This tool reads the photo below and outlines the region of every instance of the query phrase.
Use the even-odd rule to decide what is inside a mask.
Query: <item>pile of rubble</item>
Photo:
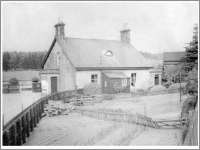
[[[45,105],[44,110],[44,116],[53,117],[51,116],[64,115],[68,115],[71,111],[75,109],[74,105],[71,103],[65,103],[62,101],[56,101],[50,100],[49,99],[48,104]]]
[[[75,95],[77,96],[70,97],[63,100],[49,100],[47,105],[46,103],[44,109],[44,114],[43,112],[42,116],[46,116],[50,117],[60,115],[67,115],[72,111],[74,110],[76,106],[91,105],[95,104],[96,103],[100,103],[106,98],[102,95]]]

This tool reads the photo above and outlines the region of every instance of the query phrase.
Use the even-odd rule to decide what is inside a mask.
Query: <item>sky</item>
[[[123,27],[124,24],[128,24],[128,26],[131,30],[131,44],[140,51],[155,53],[161,53],[167,51],[184,51],[184,47],[192,38],[193,27],[195,23],[198,23],[198,11],[199,7],[198,2],[180,2],[182,1],[172,2],[167,1],[165,2],[113,2],[53,2],[7,2],[3,1],[1,7],[2,15],[1,19],[2,39],[2,51],[41,51],[48,50],[54,37],[55,33],[54,25],[61,19],[65,24],[65,35],[68,37],[72,37],[92,39],[97,39],[120,40],[120,31]]]

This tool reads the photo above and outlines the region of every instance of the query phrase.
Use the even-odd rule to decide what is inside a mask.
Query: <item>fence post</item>
[[[36,127],[37,122],[36,118],[36,114],[35,105],[33,108],[33,117],[34,127]]]
[[[33,131],[33,126],[34,122],[33,117],[33,112],[31,108],[30,110],[30,131]]]
[[[38,103],[35,107],[36,117],[36,123],[40,122],[39,121],[39,111],[38,107],[39,109],[38,105]]]
[[[22,142],[25,143],[26,141],[26,125],[25,114],[22,118],[21,122],[22,121],[21,123],[22,125]]]
[[[17,145],[21,145],[22,143],[22,131],[21,124],[21,120],[19,119],[16,124],[17,130]]]
[[[29,137],[30,127],[30,117],[29,113],[26,113],[26,136]]]
[[[13,124],[11,128],[9,130],[9,135],[10,145],[14,145],[12,146],[16,145],[16,144],[17,138],[16,140],[17,136],[16,138],[17,134],[16,133],[16,124]]]
[[[9,136],[7,131],[4,131],[3,136],[3,144],[4,146],[8,146],[9,144]]]

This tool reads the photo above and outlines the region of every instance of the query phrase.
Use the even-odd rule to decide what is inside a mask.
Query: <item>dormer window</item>
[[[105,52],[104,55],[107,56],[112,57],[113,56],[113,52],[109,50]]]

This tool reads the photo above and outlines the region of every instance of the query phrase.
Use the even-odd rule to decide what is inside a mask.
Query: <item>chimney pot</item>
[[[56,24],[55,27],[56,31],[55,29],[55,34],[56,38],[63,39],[65,38],[65,33],[64,28],[65,24],[62,22],[60,22]]]
[[[125,29],[120,31],[121,37],[121,41],[123,42],[130,43],[130,29]]]
[[[130,43],[130,33],[131,29],[130,31],[128,23],[124,23],[126,24],[123,24],[122,30],[120,31],[121,39],[122,42]]]

